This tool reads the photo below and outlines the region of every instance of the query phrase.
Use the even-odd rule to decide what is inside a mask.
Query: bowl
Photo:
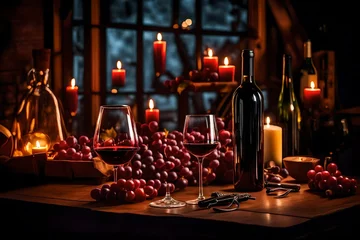
[[[308,182],[307,172],[312,169],[317,165],[320,164],[320,159],[306,156],[291,156],[283,158],[283,162],[285,167],[288,171],[290,176],[296,180],[296,182]]]

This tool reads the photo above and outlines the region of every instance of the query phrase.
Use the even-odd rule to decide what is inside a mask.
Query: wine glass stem
[[[118,173],[117,175],[118,171],[118,166],[114,166],[114,170],[113,168],[114,173],[113,174],[114,178],[114,182],[117,182],[118,178],[117,179],[118,175],[117,177]]]
[[[170,190],[170,184],[167,183],[169,182],[165,182],[166,186],[166,191],[165,198],[163,199],[169,200],[167,199],[171,199]]]
[[[198,199],[204,199],[203,190],[203,157],[198,157],[199,167],[199,194]]]

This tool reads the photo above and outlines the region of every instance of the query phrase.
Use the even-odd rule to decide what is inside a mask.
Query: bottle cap
[[[243,49],[242,52],[242,57],[254,57],[254,51],[250,49]]]
[[[33,61],[33,65],[35,69],[45,70],[50,68],[50,62],[51,50],[49,49],[45,49],[33,49],[32,53]]]

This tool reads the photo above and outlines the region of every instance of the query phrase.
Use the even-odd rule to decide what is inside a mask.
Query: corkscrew
[[[236,193],[232,194],[225,194],[217,192],[213,192],[210,198],[205,199],[198,202],[198,206],[202,208],[210,208],[212,207],[215,212],[227,212],[234,211],[238,209],[240,205],[240,202],[247,201],[248,199],[255,200],[256,198],[247,193],[237,194]],[[215,207],[218,206],[226,206],[222,208]],[[232,208],[232,207],[235,203],[236,207]]]
[[[265,182],[266,192],[268,195],[272,195],[274,192],[281,191],[286,191],[283,193],[274,197],[278,198],[282,198],[286,197],[289,193],[294,192],[299,192],[300,190],[300,184],[283,183]]]

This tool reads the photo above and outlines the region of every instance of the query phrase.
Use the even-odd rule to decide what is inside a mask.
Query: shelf
[[[195,92],[199,92],[214,91],[222,93],[226,93],[234,91],[238,86],[239,84],[236,82],[194,82],[187,80],[183,81],[185,82],[187,87],[184,89]]]

